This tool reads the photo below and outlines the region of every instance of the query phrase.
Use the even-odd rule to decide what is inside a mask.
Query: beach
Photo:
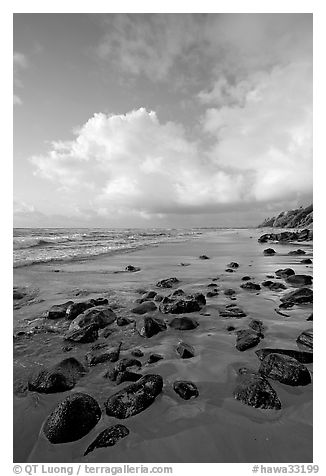
[[[51,261],[14,268],[14,288],[26,290],[26,298],[14,301],[14,462],[166,463],[247,463],[252,462],[307,463],[313,461],[313,385],[299,386],[285,385],[276,380],[270,381],[283,406],[277,411],[250,407],[235,399],[233,393],[241,367],[258,370],[260,361],[254,351],[264,348],[298,349],[296,338],[314,324],[306,321],[312,312],[312,304],[297,305],[283,311],[284,316],[276,312],[282,296],[298,288],[284,282],[287,289],[274,291],[265,286],[256,291],[241,288],[243,276],[249,276],[251,281],[261,285],[270,275],[276,281],[275,270],[291,267],[296,273],[312,276],[313,266],[300,263],[303,258],[312,258],[312,242],[263,244],[256,241],[265,231],[261,229],[216,229],[177,238],[135,249],[117,250],[113,253],[77,258],[71,261]],[[146,410],[122,421],[131,433],[114,446],[95,450],[83,457],[85,450],[103,429],[122,422],[105,414],[103,406],[108,397],[129,384],[125,382],[119,385],[103,377],[109,366],[108,361],[91,367],[71,391],[43,394],[26,390],[26,382],[31,372],[38,368],[48,367],[68,357],[74,357],[83,363],[93,343],[75,344],[67,352],[63,336],[71,322],[62,319],[48,320],[42,316],[52,305],[101,297],[108,299],[108,304],[117,316],[134,320],[127,326],[118,326],[115,322],[110,325],[112,332],[107,338],[101,336],[95,343],[115,345],[122,341],[120,358],[130,357],[133,349],[143,350],[141,375],[157,374],[163,377],[163,391]],[[176,289],[182,289],[186,294],[201,293],[206,296],[206,304],[198,311],[184,314],[198,321],[199,326],[191,330],[179,330],[170,327],[149,338],[141,336],[134,325],[145,317],[131,312],[139,298],[151,289],[166,296]],[[42,425],[55,406],[67,396],[75,392],[84,392],[95,398],[103,411],[98,424],[83,438],[65,444],[51,444],[43,434]],[[252,319],[262,320],[264,327],[264,336],[256,346],[241,352],[236,347],[236,331],[247,328]],[[175,380],[187,380],[196,384],[199,394],[197,398],[185,401],[172,389]],[[247,315],[241,319],[220,316],[221,309],[234,302]],[[179,341],[185,341],[195,349],[195,357],[183,360],[175,351]],[[156,287],[159,280],[175,277],[180,281],[171,290]],[[161,313],[158,309],[149,313],[168,322],[175,316]],[[155,363],[147,363],[150,352],[164,357]],[[265,256],[263,250],[271,246],[275,251],[275,255]],[[305,251],[305,256],[287,254],[299,248]],[[229,262],[237,262],[239,267],[227,272]],[[218,294],[207,297],[214,284]],[[124,271],[128,265],[140,270],[132,272]],[[223,294],[228,289],[234,289],[234,295]],[[312,364],[308,363],[307,367],[312,375]],[[204,254],[210,259],[199,259]],[[43,331],[35,333],[36,326]]]

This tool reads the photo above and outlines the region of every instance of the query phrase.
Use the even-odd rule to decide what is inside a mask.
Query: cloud
[[[28,63],[27,59],[25,55],[19,52],[14,52],[13,57],[13,73],[14,89],[23,87],[23,85],[19,77],[21,71],[28,67]],[[13,104],[16,105],[22,105],[22,101],[20,97],[15,93],[14,92],[13,99]]]

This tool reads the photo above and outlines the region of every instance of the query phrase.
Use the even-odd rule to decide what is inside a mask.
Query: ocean
[[[178,241],[188,237],[199,235],[202,233],[199,229],[163,229],[159,228],[137,229],[129,228],[131,229],[75,228],[15,228],[13,232],[13,263],[14,267],[18,267],[30,265],[37,263],[56,261],[67,261],[84,259],[100,255],[139,249],[143,247],[155,245],[164,242],[174,240]]]

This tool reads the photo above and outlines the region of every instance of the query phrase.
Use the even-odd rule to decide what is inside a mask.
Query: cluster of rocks
[[[258,243],[265,243],[269,241],[274,242],[281,242],[306,241],[311,241],[313,238],[313,234],[312,230],[306,229],[297,232],[288,231],[277,233],[268,233],[261,235],[258,239]]]

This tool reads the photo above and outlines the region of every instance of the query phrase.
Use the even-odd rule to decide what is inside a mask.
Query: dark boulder
[[[120,439],[124,438],[129,435],[129,431],[124,425],[117,424],[106,429],[99,434],[93,442],[89,445],[84,454],[85,456],[92,451],[97,448],[104,448],[114,446]]]
[[[296,275],[292,275],[287,278],[286,279],[287,283],[291,284],[293,286],[299,286],[312,285],[312,277],[308,275],[300,275],[294,274]]]
[[[200,254],[199,259],[204,260],[211,259],[206,255],[201,255]]]
[[[83,437],[92,430],[101,418],[101,410],[96,400],[88,394],[82,393],[75,393],[65,398],[62,402],[59,403],[48,417],[43,427],[43,431],[47,439],[53,444],[57,444],[75,441]]]
[[[154,299],[157,294],[157,292],[153,290],[151,290],[149,291],[144,294],[143,293],[142,299],[145,301],[149,300]]]
[[[158,362],[158,361],[163,359],[163,356],[159,354],[153,353],[149,355],[148,362],[150,364]]]
[[[274,255],[276,253],[275,250],[271,248],[268,248],[264,250],[263,253],[263,254],[268,256],[270,255]]]
[[[180,357],[184,359],[187,358],[191,358],[195,356],[195,352],[193,347],[191,345],[184,342],[180,342],[177,347],[176,350]]]
[[[297,304],[313,303],[313,291],[309,288],[302,287],[297,290],[288,293],[280,299],[285,306],[289,305],[291,306]]]
[[[136,372],[131,372],[127,370],[126,371],[118,372],[115,380],[117,385],[118,385],[124,382],[135,382],[139,380],[143,377],[143,375],[135,373]]]
[[[211,283],[206,286],[209,288],[214,288],[214,289],[218,287],[219,286],[215,283]]]
[[[166,296],[161,302],[159,306],[159,310],[163,313],[179,314],[195,312],[199,311],[201,309],[201,305],[195,297],[189,296],[182,297],[176,296]],[[205,302],[206,304],[206,299]]]
[[[45,314],[46,319],[56,319],[65,317],[67,308],[72,304],[73,304],[73,301],[68,301],[68,302],[61,304],[57,305],[53,305]]]
[[[113,348],[109,348],[92,351],[91,351],[85,355],[87,361],[90,366],[94,366],[100,363],[103,363],[108,361],[113,362],[117,362],[119,358],[120,353],[120,349],[122,344],[120,341],[120,343],[117,347]]]
[[[232,268],[234,269],[239,268],[239,264],[236,262],[232,262],[227,265],[228,268]]]
[[[100,297],[96,298],[93,298],[88,301],[95,306],[107,305],[108,304],[108,300],[107,298]]]
[[[167,329],[167,327],[165,323],[162,319],[146,316],[144,319],[143,323],[143,327],[141,327],[140,334],[144,337],[150,338],[151,337]]]
[[[232,295],[236,294],[235,290],[231,289],[227,289],[225,290],[224,291],[224,295],[228,296],[232,296]]]
[[[185,316],[183,317],[171,319],[173,320],[169,322],[169,326],[175,329],[182,330],[191,330],[196,328],[199,324],[196,320]]]
[[[309,321],[313,321],[313,313],[311,313],[306,320]]]
[[[270,280],[265,280],[267,281],[262,282],[262,286],[266,287],[273,291],[277,291],[287,289],[285,285],[283,283],[275,282],[274,282]]]
[[[306,258],[302,260],[299,262],[302,264],[312,264],[312,260],[310,258]]]
[[[232,273],[234,272],[234,269],[230,268],[226,268],[225,271],[225,272]]]
[[[295,274],[294,270],[290,268],[286,268],[284,269],[280,269],[275,272],[276,276],[280,277],[284,279],[288,278],[290,276]]]
[[[132,309],[131,312],[141,315],[146,313],[156,311],[157,309],[156,305],[151,301],[146,301],[144,302]]]
[[[67,307],[65,315],[66,319],[71,320],[75,319],[78,315],[82,313],[86,310],[96,305],[92,302],[88,300],[88,301],[72,303]]]
[[[131,351],[131,355],[135,356],[136,357],[140,357],[144,356],[144,354],[142,350],[140,349],[135,349]]]
[[[264,358],[270,354],[276,354],[287,355],[297,360],[298,362],[303,363],[312,363],[313,361],[313,353],[311,352],[300,351],[289,349],[284,349],[265,348],[254,351],[260,360],[264,360]]]
[[[48,369],[44,369],[34,374],[29,378],[28,385],[29,390],[41,393],[55,393],[69,390],[73,388],[78,380],[86,373],[86,370],[82,364],[75,358],[68,358]]]
[[[248,281],[252,279],[250,276],[243,276],[242,279],[242,281]]]
[[[126,265],[125,271],[130,272],[135,272],[140,271],[140,268],[138,267],[136,267],[132,265],[128,265],[127,267]]]
[[[179,396],[185,400],[189,400],[191,398],[196,398],[199,396],[199,392],[197,387],[193,382],[187,381],[175,381],[173,385],[174,390]]]
[[[311,328],[304,331],[300,334],[296,340],[297,343],[305,346],[311,349],[313,349],[313,329]]]
[[[242,284],[239,286],[243,289],[256,291],[261,289],[260,285],[249,281]]]
[[[294,358],[287,355],[275,354],[271,353],[265,357],[262,362],[259,369],[259,373],[266,377],[280,382],[287,385],[294,386],[303,386],[311,383],[310,373],[305,365],[299,362]]]
[[[150,374],[143,377],[137,382],[131,384],[120,391],[110,396],[105,403],[106,412],[108,416],[112,416],[120,419],[124,419],[137,414],[143,411],[147,408],[154,402],[156,397],[161,393],[163,386],[163,378],[159,375]]]
[[[179,280],[175,277],[171,277],[173,278],[169,278],[161,280],[158,282],[156,284],[157,287],[168,288],[172,288],[175,284],[179,283]]]
[[[128,325],[134,322],[134,321],[128,318],[124,317],[118,317],[116,321],[117,326],[121,327],[124,326]]]
[[[161,302],[164,298],[165,297],[159,294],[158,294],[154,297],[154,301],[157,302]]]
[[[215,297],[219,294],[217,290],[215,290],[207,292],[206,297],[209,298]]]
[[[96,324],[90,324],[90,325],[77,329],[68,330],[68,332],[64,335],[64,339],[70,341],[78,343],[87,343],[94,342],[98,337],[98,325]]]
[[[236,347],[239,351],[244,351],[257,345],[260,341],[260,337],[256,332],[249,330],[240,330],[235,334],[237,334]]]
[[[105,305],[103,306],[96,306],[88,309],[71,321],[69,328],[69,331],[81,329],[87,326],[92,325],[97,326],[98,329],[102,329],[111,324],[115,321],[117,317],[113,310]]]
[[[275,391],[264,377],[256,373],[248,372],[250,373],[245,373],[239,376],[239,382],[233,392],[234,398],[245,404],[255,408],[281,410],[281,403]]]
[[[306,254],[304,250],[298,249],[299,250],[295,250],[288,252],[288,255],[304,255]]]
[[[262,336],[265,329],[262,321],[257,319],[251,319],[248,325],[248,326],[256,332],[257,332],[258,335]]]
[[[112,381],[116,381],[118,374],[121,373],[125,372],[127,368],[136,366],[138,369],[142,366],[141,362],[135,359],[127,358],[123,358],[125,359],[122,359],[118,362],[105,373],[103,377],[108,379]]]

